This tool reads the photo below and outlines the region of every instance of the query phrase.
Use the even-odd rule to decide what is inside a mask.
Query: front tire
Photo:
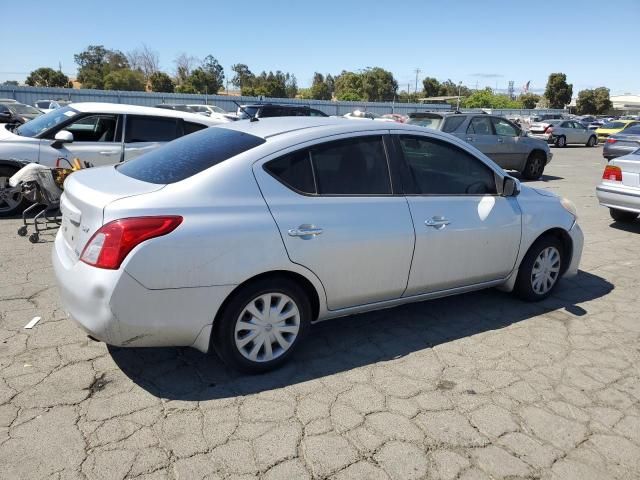
[[[530,302],[543,300],[549,296],[556,287],[562,271],[565,259],[562,243],[553,236],[543,236],[532,245],[521,263],[515,285],[514,292],[519,298]]]
[[[522,173],[523,177],[528,180],[537,180],[542,176],[544,169],[546,161],[546,157],[544,153],[537,151],[531,153],[528,159],[523,172]]]
[[[555,144],[558,147],[562,148],[566,147],[566,137],[561,135],[562,136],[557,137]]]
[[[588,147],[594,147],[597,143],[597,139],[595,136],[591,136],[588,141],[586,145]]]
[[[617,209],[611,208],[609,210],[611,218],[616,221],[625,223],[632,222],[638,217],[637,213]]]
[[[18,215],[30,204],[22,195],[22,190],[20,186],[14,188],[9,185],[9,178],[15,174],[19,170],[17,167],[5,166],[0,166],[0,217],[6,217]]]
[[[292,280],[282,277],[272,277],[259,280],[240,288],[223,308],[214,325],[212,343],[220,358],[231,367],[247,373],[262,373],[278,367],[290,357],[306,334],[311,321],[311,305],[305,290]]]

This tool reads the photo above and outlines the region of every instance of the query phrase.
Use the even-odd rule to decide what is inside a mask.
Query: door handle
[[[499,143],[503,143],[504,141],[502,138],[498,137],[497,142]]]
[[[323,233],[323,229],[316,227],[312,225],[301,225],[297,228],[288,230],[288,235],[294,237],[311,237],[319,235]]]
[[[424,222],[426,226],[435,228],[439,230],[444,228],[452,222],[448,220],[444,217],[440,216],[434,216]]]

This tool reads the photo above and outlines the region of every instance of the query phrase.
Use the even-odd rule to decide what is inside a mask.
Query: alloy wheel
[[[552,289],[556,282],[559,276],[561,263],[561,259],[560,254],[557,248],[553,246],[548,246],[542,250],[534,262],[531,275],[531,283],[533,291],[539,295],[544,295]]]
[[[251,300],[243,309],[236,322],[234,335],[235,345],[242,356],[253,362],[266,362],[274,360],[284,354],[294,343],[300,330],[301,315],[298,307],[292,298],[282,293],[273,292],[261,295]]]
[[[0,213],[7,213],[15,211],[22,201],[22,192],[20,187],[11,187],[9,184],[9,177],[0,176]]]

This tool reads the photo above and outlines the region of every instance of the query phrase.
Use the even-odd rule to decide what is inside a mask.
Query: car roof
[[[318,136],[361,131],[372,131],[380,135],[391,129],[397,129],[416,130],[417,126],[388,122],[356,122],[338,117],[268,117],[252,122],[248,120],[242,120],[221,125],[219,127],[242,132],[266,139],[278,136],[291,135],[303,132],[317,134]]]
[[[68,105],[78,111],[84,113],[90,113],[94,112],[99,113],[126,114],[136,114],[150,116],[173,117],[210,125],[216,125],[220,123],[220,119],[213,119],[196,113],[151,107],[123,104],[91,102],[81,102]]]
[[[251,107],[278,107],[299,108],[303,108],[307,109],[312,108],[308,105],[304,104],[287,104],[267,103],[257,103],[253,104],[246,104],[240,105],[244,108]]]

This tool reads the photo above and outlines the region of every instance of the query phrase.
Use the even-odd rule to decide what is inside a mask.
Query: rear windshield
[[[612,122],[608,123],[605,123],[602,127],[602,128],[607,129],[621,129],[625,127],[626,125],[625,123],[621,122]]]
[[[168,184],[178,182],[192,176],[228,159],[265,143],[264,139],[248,134],[224,128],[212,127],[183,137],[173,141],[153,151],[131,160],[116,167],[120,173],[145,182],[157,184]]]

